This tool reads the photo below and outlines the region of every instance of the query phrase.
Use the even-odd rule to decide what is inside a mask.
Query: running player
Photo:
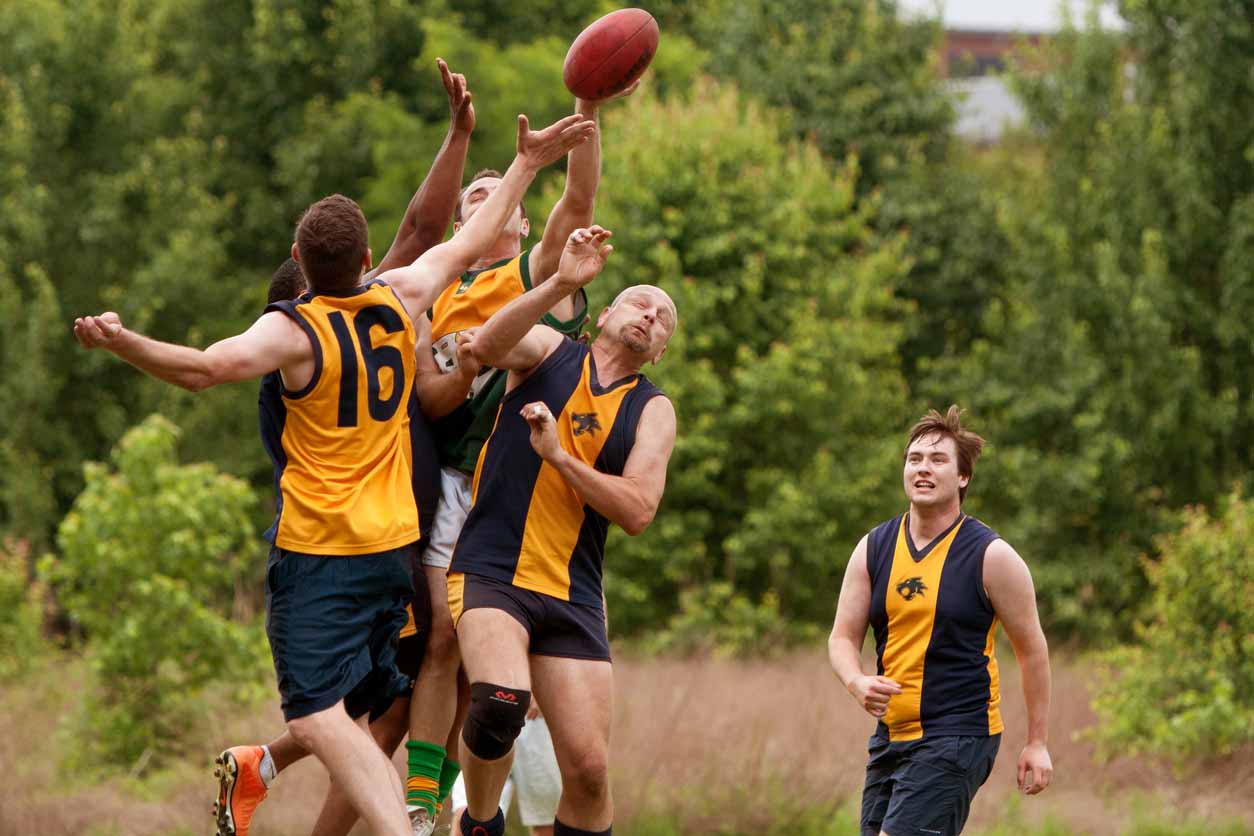
[[[456,286],[448,288],[434,304],[428,323],[419,324],[421,342],[429,336],[435,353],[432,362],[419,361],[419,393],[424,413],[433,420],[442,463],[441,496],[428,547],[421,556],[432,600],[432,631],[411,706],[407,800],[416,836],[429,836],[442,801],[448,796],[460,766],[449,754],[457,739],[459,655],[447,604],[446,572],[469,507],[471,477],[481,448],[490,431],[506,383],[503,370],[484,368],[458,348],[459,335],[466,335],[512,299],[547,280],[556,270],[566,238],[576,228],[590,224],[600,176],[599,132],[570,153],[564,193],[549,216],[541,241],[529,249],[522,249],[531,224],[521,203],[497,240]],[[470,220],[501,182],[497,171],[485,170],[477,173],[459,196],[454,216],[455,231]],[[586,320],[587,300],[581,291],[571,298],[558,300],[542,321],[565,334],[575,337]],[[576,100],[576,114],[596,122],[602,102]]]
[[[311,290],[297,302],[276,302],[245,332],[201,350],[157,342],[125,329],[115,312],[75,320],[75,336],[84,348],[106,348],[150,375],[195,391],[280,370],[287,410],[283,430],[284,469],[280,513],[267,575],[267,625],[286,720],[296,741],[315,754],[375,834],[410,836],[401,787],[387,759],[364,728],[365,711],[407,686],[394,661],[396,635],[404,621],[404,602],[413,589],[408,570],[409,553],[419,534],[409,466],[408,411],[403,406],[414,377],[415,334],[411,320],[424,312],[446,285],[467,269],[493,240],[539,170],[591,135],[593,124],[574,115],[536,133],[519,117],[518,153],[499,190],[458,237],[429,250],[412,265],[387,272],[379,280],[361,283],[370,261],[365,220],[356,204],[339,194],[316,202],[300,219],[293,251]]]
[[[463,728],[461,745],[469,804],[459,823],[463,836],[500,836],[505,824],[498,800],[510,767],[510,750],[522,727],[533,689],[544,708],[564,785],[554,825],[555,836],[610,834],[613,812],[607,773],[612,694],[612,673],[601,582],[604,544],[610,522],[636,536],[651,523],[664,490],[667,465],[674,445],[676,422],[673,404],[639,371],[660,359],[677,324],[677,312],[668,294],[647,284],[625,290],[598,317],[599,336],[588,346],[534,321],[600,272],[610,251],[607,231],[595,226],[570,234],[555,277],[502,308],[471,338],[470,350],[480,362],[510,371],[497,423],[476,467],[473,507],[457,544],[448,580],[451,610],[471,691],[471,703]]]
[[[912,428],[904,458],[903,482],[910,510],[876,527],[859,542],[848,562],[829,645],[829,658],[836,675],[865,710],[880,721],[871,739],[861,815],[861,836],[905,836],[909,834],[960,834],[972,800],[993,767],[1003,729],[994,638],[998,621],[1004,625],[1020,666],[1028,719],[1028,738],[1018,760],[1018,785],[1027,796],[1042,792],[1052,780],[1052,766],[1046,743],[1050,690],[1048,647],[1040,625],[1030,571],[1014,549],[983,523],[962,513],[962,505],[984,439],[962,426],[960,409],[952,405],[944,417],[933,409]],[[878,675],[864,674],[860,653],[868,624],[874,629]]]
[[[448,133],[424,181],[411,199],[392,243],[382,261],[365,276],[368,280],[381,272],[407,264],[442,241],[451,220],[475,118],[472,97],[463,75],[452,73],[441,58],[436,61],[449,102],[450,122]],[[279,772],[308,754],[287,731],[265,746],[233,746],[219,754],[215,771],[219,785],[213,812],[217,823],[217,836],[247,836],[252,816]],[[422,536],[415,549],[420,555],[428,536],[439,495],[439,466],[428,422],[416,412],[416,397],[410,397],[410,426],[413,485]],[[397,667],[412,681],[421,665],[431,618],[424,576],[415,568],[417,619],[411,602],[407,624],[402,628],[397,649]],[[263,444],[275,468],[277,481],[283,471],[282,428],[286,412],[279,373],[273,372],[263,377],[258,401]],[[387,707],[375,706],[371,713],[370,731],[389,758],[407,732],[410,695],[404,694]],[[358,816],[334,783],[312,832],[316,836],[335,836],[348,833]],[[289,257],[272,276],[267,303],[294,300],[306,291],[305,280],[298,263]],[[282,494],[276,482],[276,495]]]

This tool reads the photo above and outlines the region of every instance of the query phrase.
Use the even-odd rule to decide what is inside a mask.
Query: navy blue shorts
[[[602,608],[569,602],[480,575],[451,572],[448,577],[450,611],[455,628],[464,611],[480,608],[496,609],[506,612],[525,628],[529,636],[528,654],[598,661],[611,661],[605,614]]]
[[[910,741],[891,742],[875,734],[869,741],[869,758],[862,800],[861,836],[878,836],[882,830],[893,836],[957,836],[965,824],[973,798],[990,774],[1002,739],[1000,734],[989,736],[939,736]]]
[[[412,546],[372,554],[347,556],[315,556],[272,547],[266,575],[267,633],[271,647],[285,719],[289,721],[324,710],[343,700],[349,716],[358,717],[403,693],[410,683],[397,667],[397,636],[407,619],[405,605],[413,595],[410,567]]]

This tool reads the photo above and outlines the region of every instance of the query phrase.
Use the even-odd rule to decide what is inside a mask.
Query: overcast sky
[[[899,7],[908,12],[933,16],[941,8],[946,26],[959,27],[1052,31],[1059,28],[1061,19],[1060,6],[1067,1],[1077,22],[1082,22],[1088,5],[1087,0],[898,0]],[[1118,26],[1118,19],[1109,2],[1102,9],[1102,20],[1105,25]]]

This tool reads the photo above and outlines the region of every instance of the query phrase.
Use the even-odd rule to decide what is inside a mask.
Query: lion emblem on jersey
[[[590,413],[572,413],[571,418],[574,426],[573,435],[578,436],[589,432],[595,434],[603,428],[599,423],[597,413],[592,412]]]
[[[911,601],[914,597],[923,595],[927,589],[921,577],[913,577],[902,581],[896,585],[896,591],[907,601]]]

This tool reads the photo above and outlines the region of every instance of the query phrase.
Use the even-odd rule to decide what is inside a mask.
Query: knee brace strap
[[[489,761],[496,760],[507,755],[523,727],[531,697],[529,691],[483,682],[471,684],[471,704],[463,726],[463,738],[469,750],[479,759]]]

